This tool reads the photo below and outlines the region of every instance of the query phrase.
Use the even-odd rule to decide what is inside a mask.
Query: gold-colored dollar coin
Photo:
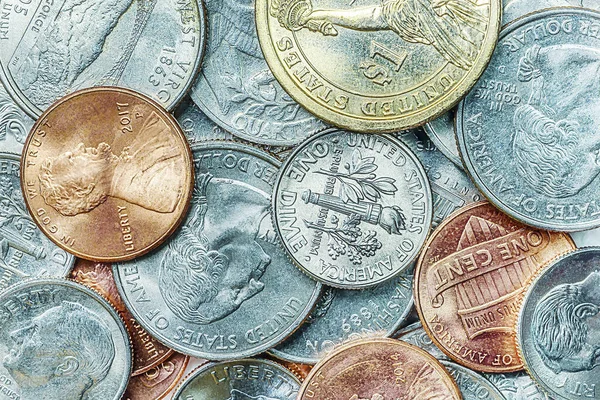
[[[339,127],[365,132],[391,132],[423,124],[447,111],[469,91],[488,64],[497,41],[501,16],[501,0],[364,0],[360,2],[337,0],[256,0],[256,19],[259,38],[265,57],[276,78],[294,99],[317,116]]]
[[[81,258],[98,261],[111,262],[130,260],[147,252],[161,244],[179,225],[189,204],[194,181],[191,151],[183,133],[174,118],[154,101],[136,92],[120,88],[99,87],[76,92],[58,101],[43,114],[31,130],[24,147],[21,168],[21,182],[27,206],[34,220],[43,232],[60,247]]]

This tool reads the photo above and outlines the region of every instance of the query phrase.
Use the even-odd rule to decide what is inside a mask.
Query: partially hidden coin
[[[289,370],[302,382],[304,381],[312,369],[314,365],[283,361],[278,361],[285,367]]]
[[[514,373],[498,374],[484,373],[484,376],[496,386],[507,400],[552,400],[545,391],[541,389],[537,383],[524,371],[512,372]]]
[[[600,345],[598,340],[600,332],[600,274],[598,266],[600,262],[600,247],[590,247],[576,250],[557,259],[541,272],[532,282],[524,298],[517,326],[517,339],[520,355],[527,371],[552,398],[569,400],[595,397],[600,381],[596,368],[599,364]]]
[[[454,109],[433,120],[424,125],[424,129],[439,151],[457,166],[462,169],[463,167],[462,162],[456,141],[454,121],[455,113]]]
[[[433,356],[415,346],[397,340],[381,338],[377,339],[362,339],[345,345],[329,355],[317,364],[303,383],[298,396],[298,400],[312,399],[317,400],[341,399],[358,400],[375,400],[398,399],[414,400],[421,399],[440,399],[457,400],[462,398],[456,384],[445,368]]]
[[[165,398],[171,390],[175,388],[181,379],[188,364],[190,357],[179,353],[173,353],[166,361],[137,376],[133,376],[130,380],[122,400],[159,400]]]
[[[465,206],[446,219],[432,234],[416,266],[414,287],[416,308],[423,326],[436,345],[454,361],[473,370],[483,372],[508,372],[520,370],[523,366],[514,343],[514,327],[518,314],[520,302],[528,280],[533,276],[548,262],[560,255],[574,249],[575,245],[567,234],[536,229],[525,226],[511,219],[485,201]]]
[[[415,155],[403,144],[392,136],[359,134],[335,129],[330,129],[313,136],[296,148],[281,168],[274,193],[273,204],[273,221],[287,251],[298,266],[311,277],[331,286],[346,289],[361,289],[379,284],[399,274],[410,266],[417,256],[430,230],[432,215],[431,191],[425,171]]]
[[[17,283],[29,278],[47,276],[66,277],[74,264],[75,258],[51,242],[38,228],[27,210],[20,185],[20,156],[0,152],[0,292]]]
[[[16,285],[0,295],[0,353],[3,357],[0,367],[0,387],[4,398],[30,400],[38,399],[51,400],[119,400],[127,385],[131,369],[131,352],[129,338],[120,317],[110,304],[94,291],[72,281],[57,279],[35,278]]]
[[[10,96],[2,84],[0,82],[0,148],[2,152],[8,152],[17,154],[21,154],[24,143],[29,132],[34,122],[14,101]]]
[[[442,360],[441,363],[449,372],[456,382],[462,395],[462,400],[506,400],[502,393],[489,381],[482,375],[470,369],[450,361]]]
[[[198,368],[189,375],[174,394],[173,400],[255,400],[295,400],[301,383],[296,376],[279,364],[265,359],[242,359],[240,360],[207,364]]]
[[[421,322],[416,322],[401,329],[395,333],[393,337],[418,347],[426,351],[437,359],[440,360],[450,360],[450,358],[443,352],[439,349],[429,336],[422,326]]]
[[[138,321],[148,332],[166,345],[182,353],[211,360],[229,360],[255,355],[277,345],[297,329],[316,303],[322,286],[301,273],[287,257],[274,230],[270,217],[270,199],[280,163],[272,156],[248,146],[236,143],[206,142],[193,148],[196,171],[196,183],[190,212],[181,228],[167,244],[155,252],[133,262],[114,265],[113,270],[117,286],[127,306]]]
[[[78,282],[94,290],[99,293],[107,299],[119,313],[124,322],[131,339],[133,354],[132,376],[140,375],[149,370],[153,369],[171,356],[173,350],[163,345],[147,333],[139,324],[127,309],[119,294],[113,278],[111,265],[104,264],[78,259],[69,277]]]
[[[600,170],[600,141],[595,133],[600,122],[600,94],[592,84],[600,74],[596,67],[600,68],[600,38],[590,32],[600,21],[600,13],[579,8],[560,8],[535,13],[507,26],[501,33],[499,44],[487,70],[474,88],[459,105],[457,115],[457,137],[465,166],[482,193],[497,207],[512,217],[529,225],[549,230],[572,231],[589,229],[600,226],[600,203],[596,201]],[[566,78],[564,70],[570,71]]]
[[[206,39],[204,7],[201,0],[57,0],[29,0],[14,5],[4,2],[3,7],[3,27],[0,31],[0,78],[13,98],[30,116],[37,118],[55,101],[79,89],[100,86],[114,86],[127,87],[145,94],[170,110],[181,100],[191,86],[200,66]]]
[[[446,112],[460,100],[476,82],[488,63],[496,43],[500,24],[501,1],[434,2],[415,0],[398,0],[352,4],[339,0],[325,2],[317,0],[257,0],[256,5],[256,19],[259,40],[266,60],[275,76],[289,95],[317,116],[339,127],[362,132],[392,132],[420,125]]]
[[[45,234],[60,247],[81,258],[98,261],[113,262],[132,259],[146,253],[161,244],[179,225],[189,205],[194,179],[191,153],[184,135],[175,119],[156,103],[143,95],[121,88],[102,87],[83,90],[65,97],[48,109],[34,125],[25,145],[21,167],[21,183],[27,206],[34,220]]]
[[[502,24],[505,25],[527,14],[542,10],[543,9],[557,7],[584,7],[590,9],[600,10],[600,4],[594,0],[504,0],[503,5]]]

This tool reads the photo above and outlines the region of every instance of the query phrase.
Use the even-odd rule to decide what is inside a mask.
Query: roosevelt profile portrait
[[[14,344],[3,360],[3,365],[21,390],[21,399],[26,400],[54,399],[71,400],[79,400],[86,399],[89,393],[103,381],[108,374],[115,357],[115,347],[109,326],[90,310],[79,304],[65,301],[60,305],[52,308],[33,318],[24,327],[9,333]]]
[[[572,372],[591,370],[599,364],[598,359],[600,355],[600,322],[599,318],[600,304],[600,272],[593,272],[582,281],[576,283],[559,285],[550,290],[536,305],[531,323],[531,334],[535,349],[543,362],[550,370],[557,374],[563,371]]]

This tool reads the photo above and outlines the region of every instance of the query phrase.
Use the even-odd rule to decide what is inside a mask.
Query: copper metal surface
[[[160,365],[154,367],[143,374],[131,378],[124,396],[122,400],[159,400],[165,397],[179,382],[188,364],[190,357],[177,353],[173,353],[171,357]]]

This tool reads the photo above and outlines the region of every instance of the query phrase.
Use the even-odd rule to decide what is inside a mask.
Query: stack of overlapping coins
[[[0,0],[0,329],[0,400],[296,400],[506,400],[600,398],[600,253],[600,211],[600,2],[596,0],[154,0]]]

